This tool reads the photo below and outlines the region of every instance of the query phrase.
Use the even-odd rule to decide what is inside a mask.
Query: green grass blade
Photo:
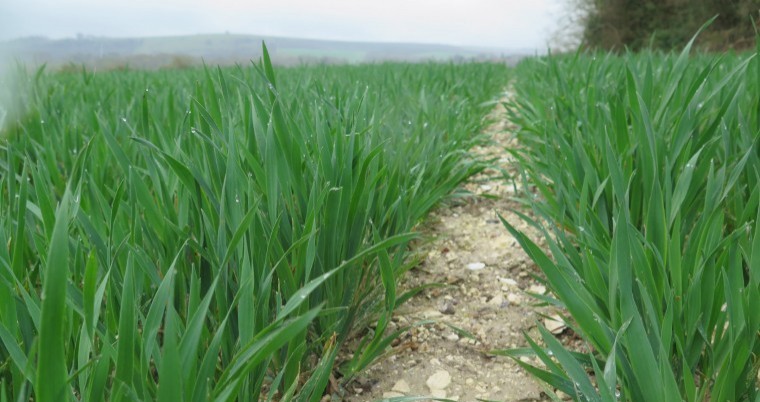
[[[64,322],[66,314],[66,293],[69,270],[69,236],[68,231],[73,212],[72,207],[72,196],[70,192],[66,191],[56,212],[56,220],[48,252],[41,299],[41,322],[39,338],[39,357],[35,385],[35,394],[37,399],[42,402],[67,400],[69,395],[67,388],[68,371],[66,365],[66,351],[64,347]]]

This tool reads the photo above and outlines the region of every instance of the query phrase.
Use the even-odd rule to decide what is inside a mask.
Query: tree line
[[[577,0],[579,9],[583,10],[581,22],[583,46],[596,49],[615,50],[629,49],[636,50],[643,48],[668,49],[679,48],[686,44],[705,22],[717,16],[710,26],[698,37],[699,47],[710,50],[745,49],[755,45],[756,28],[760,23],[760,0]]]

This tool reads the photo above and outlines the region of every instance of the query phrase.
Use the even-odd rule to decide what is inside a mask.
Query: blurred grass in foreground
[[[526,60],[518,67],[512,119],[523,127],[518,137],[525,148],[515,152],[525,170],[524,180],[535,186],[537,194],[526,193],[526,201],[545,223],[551,259],[527,238],[507,225],[542,270],[557,300],[550,301],[567,309],[572,319],[567,323],[594,350],[588,355],[568,351],[545,330],[541,331],[544,346],[500,352],[516,358],[524,354],[537,355],[546,367],[539,368],[517,361],[541,380],[580,400],[681,401],[757,401],[760,314],[760,193],[760,60],[757,53],[690,56],[689,46],[679,55],[646,52],[618,57],[602,54],[582,54]]]
[[[347,67],[303,67],[274,71],[266,55],[262,63],[249,67],[152,72],[67,73],[26,75],[20,79],[29,88],[20,99],[24,117],[6,129],[0,148],[0,310],[0,400],[26,401],[99,400],[319,400],[326,389],[342,344],[360,334],[363,340],[351,360],[339,362],[344,381],[371,363],[397,335],[385,331],[393,309],[408,296],[396,292],[395,281],[404,270],[411,230],[435,204],[483,165],[467,156],[466,149],[484,139],[477,136],[490,102],[506,81],[506,68],[496,64],[383,64]]]

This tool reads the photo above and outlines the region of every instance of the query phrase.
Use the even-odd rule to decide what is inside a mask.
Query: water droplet
[[[428,122],[424,122],[423,127],[423,128],[427,128],[428,126]]]
[[[127,119],[124,117],[123,118],[122,116],[121,121],[125,123],[127,122]]]
[[[76,155],[78,152],[79,151],[75,148],[71,150],[72,155]]]
[[[236,194],[235,197],[235,201],[236,203],[240,203],[240,199],[238,194]]]
[[[553,356],[554,355],[553,351],[550,350],[546,353],[550,356]]]
[[[40,120],[40,124],[45,124],[45,120]]]

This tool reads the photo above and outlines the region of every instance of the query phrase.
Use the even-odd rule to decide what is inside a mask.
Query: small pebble
[[[500,293],[498,294],[490,300],[489,299],[488,304],[501,307],[504,302],[504,298],[502,294]]]
[[[514,279],[508,278],[501,278],[498,280],[503,283],[510,286],[516,286],[519,284]]]
[[[406,381],[402,379],[395,383],[392,389],[392,391],[394,391],[406,394],[410,392],[410,387],[407,381]]]
[[[529,287],[528,291],[532,293],[542,295],[546,293],[546,287],[542,285],[533,285]]]
[[[448,371],[444,370],[439,370],[427,379],[426,384],[431,391],[443,390],[450,385],[451,381],[451,376]]]
[[[559,335],[565,330],[566,326],[562,318],[556,314],[544,319],[544,325],[549,332],[555,335]]]
[[[480,262],[475,262],[467,265],[467,269],[475,271],[478,270],[484,269],[486,265],[484,263]]]
[[[442,304],[439,308],[439,312],[446,315],[451,315],[455,314],[455,310],[454,305],[451,301],[445,301]]]

